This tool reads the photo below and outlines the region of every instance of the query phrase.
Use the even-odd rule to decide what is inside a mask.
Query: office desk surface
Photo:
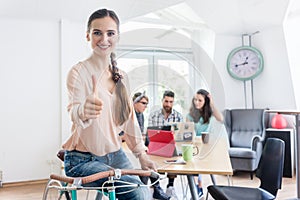
[[[158,172],[165,173],[165,172],[175,174],[189,175],[198,174],[207,174],[228,175],[232,175],[233,172],[228,152],[228,147],[227,143],[226,138],[222,137],[215,143],[211,144],[203,144],[200,146],[201,150],[200,154],[193,157],[193,160],[185,163],[187,164],[168,164],[163,161],[173,159],[178,159],[182,157],[175,157],[169,158],[151,155],[149,155],[151,159],[155,162],[157,166]]]
[[[233,172],[228,151],[229,146],[227,133],[224,125],[220,123],[213,119],[209,138],[209,144],[200,144],[200,154],[193,157],[193,161],[189,161],[185,164],[168,164],[164,162],[165,160],[176,159],[182,158],[180,156],[171,158],[163,157],[159,156],[149,155],[150,159],[155,162],[158,172],[163,173],[168,173],[184,175],[205,174],[228,175],[233,175]],[[133,166],[139,166],[139,163],[133,155],[129,151],[126,144],[124,142],[123,148],[129,157],[133,162]]]

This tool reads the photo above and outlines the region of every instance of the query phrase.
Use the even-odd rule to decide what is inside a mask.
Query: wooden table
[[[300,173],[299,175],[300,169],[300,138],[299,123],[299,119],[300,111],[294,110],[266,110],[266,112],[270,113],[274,113],[290,115],[294,115],[295,117],[295,123],[296,123],[295,127],[296,133],[295,132],[296,138],[296,154],[295,158],[296,164],[296,175],[297,193],[297,198],[295,199],[300,199]]]
[[[167,158],[158,156],[150,155],[151,159],[157,164],[158,168],[158,172],[163,173],[175,174],[180,175],[187,175],[189,185],[192,199],[196,200],[198,195],[196,191],[194,180],[194,175],[202,174],[206,174],[227,175],[233,175],[233,172],[228,152],[228,143],[227,134],[224,125],[220,124],[216,124],[214,129],[212,130],[208,144],[203,144],[199,146],[200,150],[201,150],[199,155],[194,156],[193,160],[189,161],[185,164],[166,164],[164,161],[171,158]],[[179,157],[172,157],[175,158],[181,158]]]
[[[170,159],[170,158],[163,157],[151,155],[149,155],[153,161],[157,164],[159,172],[163,173],[168,172],[166,173],[183,174],[192,174],[190,175],[199,174],[209,174],[228,175],[232,175],[232,169],[230,160],[228,152],[227,142],[223,140],[218,141],[214,148],[213,148],[211,152],[208,152],[207,156],[204,156],[202,152],[203,157],[198,156],[194,156],[193,160],[189,161],[185,164],[168,164],[163,161]],[[208,144],[203,144],[202,151],[209,148],[209,146],[205,146]],[[172,159],[180,158],[180,156],[176,157],[172,157]]]

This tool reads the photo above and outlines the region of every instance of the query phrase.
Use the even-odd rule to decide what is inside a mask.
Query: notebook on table
[[[166,157],[170,157],[175,156],[177,155],[174,137],[174,133],[172,131],[168,130],[159,130],[149,129],[148,127],[147,132],[149,138],[148,153],[148,154],[152,155],[156,155]]]

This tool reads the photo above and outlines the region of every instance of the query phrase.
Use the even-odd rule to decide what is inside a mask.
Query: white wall
[[[60,68],[61,72],[60,76],[61,82],[61,141],[59,142],[63,143],[68,137],[71,133],[71,122],[67,110],[68,97],[67,95],[66,78],[68,73],[72,66],[86,58],[90,52],[90,48],[89,44],[86,40],[86,36],[85,34],[86,28],[85,24],[71,21],[65,19],[61,21],[61,42],[60,40],[61,48],[61,63]]]
[[[56,151],[59,147],[60,143],[60,81],[59,76],[60,72],[59,63],[59,26],[58,22],[48,21],[13,19],[0,19],[1,28],[0,39],[1,70],[0,77],[0,90],[2,94],[0,99],[1,109],[0,121],[1,125],[0,138],[0,169],[3,170],[3,182],[11,182],[47,178],[51,168],[47,161],[50,160],[55,160]]]
[[[292,76],[294,83],[293,87],[295,92],[295,97],[298,110],[300,107],[300,81],[299,77],[300,73],[300,61],[299,57],[300,47],[300,41],[299,37],[300,33],[299,23],[300,19],[300,15],[296,15],[298,16],[291,17],[287,20],[284,29],[285,27],[285,35],[287,43],[289,58],[290,68]]]
[[[272,109],[296,109],[296,105],[291,76],[290,65],[288,59],[287,49],[284,32],[282,27],[277,26],[262,30],[261,35],[257,40],[257,44],[264,54],[265,58],[265,67],[264,71],[257,81],[255,86],[257,91],[257,106],[262,107],[266,106]]]
[[[3,28],[1,32],[0,43],[1,43],[0,50],[2,64],[0,76],[0,87],[3,94],[0,102],[3,107],[0,119],[2,127],[0,145],[0,168],[3,172],[3,182],[13,182],[48,178],[50,172],[59,172],[61,163],[56,157],[56,153],[61,147],[62,142],[70,135],[70,120],[66,109],[67,103],[66,78],[68,72],[71,67],[79,61],[85,58],[89,54],[90,50],[89,44],[85,41],[85,24],[66,20],[56,21],[44,21],[29,19],[1,19],[0,23]]]

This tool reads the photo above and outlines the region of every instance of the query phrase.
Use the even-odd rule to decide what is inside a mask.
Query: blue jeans
[[[85,152],[73,151],[66,151],[64,163],[66,175],[72,177],[81,177],[86,176],[100,172],[109,170],[114,169],[133,169],[132,165],[126,155],[122,149],[108,154],[104,156],[97,156],[90,153]],[[119,192],[124,192],[133,188],[117,188],[116,192],[118,200],[129,200],[127,199],[136,200],[146,200],[151,199],[150,190],[148,187],[140,187],[130,192],[123,194],[118,195]],[[143,185],[138,176],[128,175],[123,175],[120,180],[132,183]],[[91,183],[85,184],[85,186],[96,187],[101,187],[103,183],[108,179],[104,178]],[[122,185],[122,183],[115,183],[115,185]]]

